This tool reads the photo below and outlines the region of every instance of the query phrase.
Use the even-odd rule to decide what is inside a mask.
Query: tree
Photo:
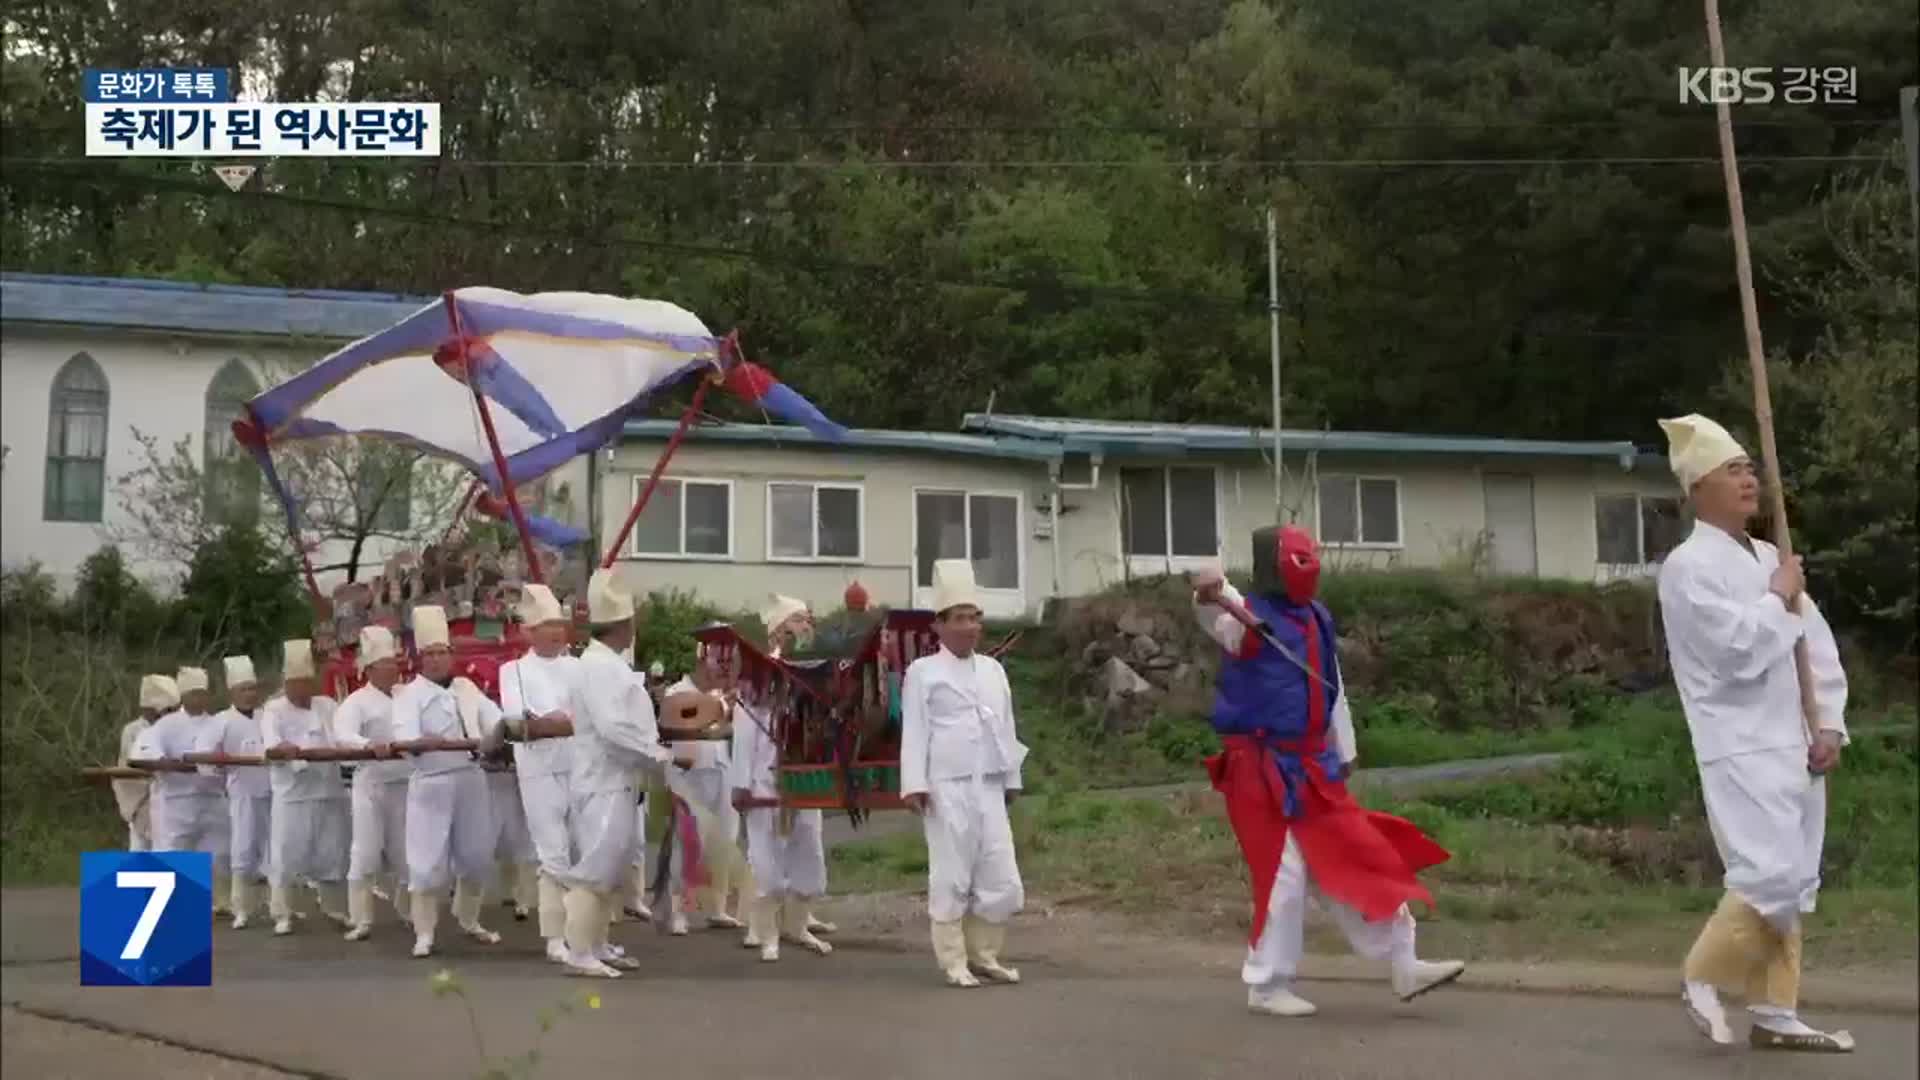
[[[1914,570],[1920,555],[1913,482],[1920,469],[1920,436],[1912,413],[1920,385],[1920,350],[1913,336],[1918,316],[1912,279],[1914,238],[1899,177],[1883,173],[1841,183],[1821,214],[1825,255],[1780,283],[1790,302],[1822,328],[1809,348],[1776,350],[1767,368],[1796,551],[1803,552],[1829,617],[1881,645],[1911,656],[1920,601]],[[1730,410],[1751,408],[1750,377],[1742,364],[1731,375],[1725,390]]]
[[[444,533],[469,482],[455,469],[418,452],[374,440],[334,439],[283,445],[273,449],[274,469],[296,501],[300,540],[315,556],[315,573],[344,572],[347,581],[356,581],[362,569],[377,561],[367,547],[377,539],[416,549]],[[106,531],[115,542],[155,561],[185,568],[229,526],[257,527],[266,540],[289,552],[298,552],[288,539],[285,515],[272,506],[263,514],[257,465],[247,456],[219,457],[206,465],[196,456],[190,436],[163,448],[158,439],[135,428],[132,435],[140,448],[140,466],[114,480],[124,515]]]
[[[308,635],[313,615],[292,560],[256,529],[245,526],[224,527],[192,559],[177,606],[178,617],[186,638],[208,657],[231,655],[277,656],[282,641]]]

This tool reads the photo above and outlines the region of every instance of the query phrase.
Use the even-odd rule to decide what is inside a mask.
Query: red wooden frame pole
[[[697,385],[692,399],[679,421],[678,425],[654,467],[643,490],[632,506],[624,523],[608,548],[601,564],[601,569],[611,569],[621,549],[655,489],[667,465],[700,409],[707,391],[714,379],[704,376]]]
[[[454,295],[450,290],[442,295],[448,313],[462,371],[474,399],[496,468],[499,474],[504,494],[527,565],[527,576],[532,583],[543,583],[541,569],[524,515],[519,503],[506,458],[501,447],[486,399],[471,371],[469,352]]]

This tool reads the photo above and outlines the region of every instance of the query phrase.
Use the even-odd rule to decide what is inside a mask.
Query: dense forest
[[[1659,0],[1107,0],[543,0],[352,0],[321,6],[284,0],[9,0],[5,7],[3,242],[5,268],[427,293],[474,282],[526,291],[568,289],[669,297],[728,329],[831,413],[853,424],[949,428],[971,409],[1250,424],[1268,416],[1266,209],[1276,211],[1288,425],[1659,442],[1655,417],[1700,408],[1744,421],[1744,393],[1728,373],[1744,354],[1712,107],[1679,101],[1677,68],[1708,62],[1700,5]],[[1858,100],[1735,108],[1767,342],[1780,361],[1782,440],[1803,516],[1849,520],[1829,549],[1871,527],[1865,580],[1900,579],[1910,636],[1913,588],[1913,244],[1899,150],[1898,88],[1917,79],[1911,2],[1734,0],[1721,4],[1732,64],[1854,69]],[[445,125],[441,159],[278,159],[232,194],[200,162],[84,159],[79,81],[86,66],[228,66],[263,100],[440,101]]]

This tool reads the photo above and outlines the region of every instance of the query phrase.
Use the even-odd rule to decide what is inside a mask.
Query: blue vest
[[[1309,723],[1310,696],[1308,675],[1264,642],[1250,660],[1227,655],[1221,666],[1211,724],[1220,735],[1240,735],[1262,730],[1280,738],[1300,738],[1312,731],[1330,732],[1333,703],[1340,685],[1335,649],[1334,623],[1330,614],[1318,601],[1296,606],[1283,597],[1248,596],[1246,606],[1302,663],[1309,660],[1304,628],[1293,620],[1299,618],[1318,635],[1318,671],[1333,689],[1321,688],[1322,714],[1315,725]]]

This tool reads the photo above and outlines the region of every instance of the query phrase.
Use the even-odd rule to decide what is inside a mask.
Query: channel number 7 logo
[[[196,852],[89,852],[82,855],[80,932],[82,986],[206,986],[211,984],[212,856]]]

